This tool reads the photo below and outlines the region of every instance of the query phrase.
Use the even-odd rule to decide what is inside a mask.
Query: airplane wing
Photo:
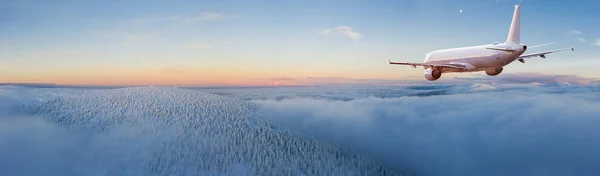
[[[561,49],[549,51],[534,53],[530,54],[522,55],[517,58],[520,61],[522,61],[522,59],[533,57],[537,57],[538,56],[544,58],[545,58],[545,55],[548,54],[563,51],[570,50],[574,51],[574,48],[567,48],[565,49]]]
[[[462,65],[441,64],[434,64],[420,63],[402,62],[394,62],[390,60],[388,60],[389,65],[390,64],[401,65],[410,65],[411,67],[416,68],[416,66],[434,67],[442,67],[451,68],[462,69],[466,69],[466,67]]]

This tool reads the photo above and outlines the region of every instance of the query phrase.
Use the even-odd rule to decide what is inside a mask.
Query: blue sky
[[[600,3],[590,0],[574,2],[560,1],[502,0],[444,1],[440,0],[416,1],[291,1],[24,1],[0,2],[0,68],[3,73],[1,82],[107,83],[173,83],[182,84],[186,82],[211,84],[230,82],[249,83],[248,80],[266,79],[274,77],[335,77],[397,79],[422,78],[422,69],[387,65],[387,59],[402,61],[422,62],[426,53],[436,49],[485,44],[505,40],[515,4],[522,4],[522,42],[531,45],[558,42],[553,45],[533,49],[529,52],[560,48],[575,47],[577,52],[554,53],[546,59],[512,64],[507,67],[506,72],[537,72],[559,74],[574,74],[586,77],[598,77],[600,42],[600,22],[596,8]]]

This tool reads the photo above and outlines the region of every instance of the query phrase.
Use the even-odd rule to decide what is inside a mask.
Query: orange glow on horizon
[[[0,76],[0,82],[5,83],[45,83],[63,85],[135,86],[151,85],[162,86],[209,86],[213,85],[224,86],[304,86],[309,84],[304,81],[297,80],[294,78],[306,78],[310,77],[325,78],[331,77],[340,78],[367,79],[390,79],[397,80],[399,79],[397,70],[386,71],[378,70],[356,70],[350,69],[332,71],[334,70],[282,69],[249,68],[242,69],[240,65],[238,68],[163,68],[131,69],[119,68],[103,69],[97,68],[93,69],[87,68],[64,70],[56,70],[34,71],[25,73],[19,72]],[[279,80],[275,78],[290,78],[283,80]]]

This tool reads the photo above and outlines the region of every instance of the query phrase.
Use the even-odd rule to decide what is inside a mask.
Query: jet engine
[[[497,68],[485,70],[486,74],[490,76],[495,76],[499,74],[503,71],[503,68],[501,67],[499,68]]]
[[[439,69],[427,68],[424,73],[425,78],[430,81],[434,81],[440,78],[442,73]]]

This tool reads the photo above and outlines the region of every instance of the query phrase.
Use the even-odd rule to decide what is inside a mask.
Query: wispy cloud
[[[287,77],[275,77],[277,78],[272,78],[269,80],[278,81],[294,81],[299,79]]]
[[[587,41],[583,38],[579,37],[580,38],[575,38],[582,42],[586,42]]]
[[[182,22],[189,23],[200,22],[215,21],[222,20],[226,18],[226,16],[220,13],[208,12],[203,12],[196,16],[188,17],[170,17],[146,18],[138,19],[137,22],[140,23],[147,23],[166,22]]]
[[[200,21],[215,21],[223,19],[224,17],[222,14],[209,12],[203,12],[205,13],[201,13],[199,16],[187,19],[186,20],[187,23],[190,23]]]
[[[573,34],[581,34],[584,33],[578,30],[570,30],[570,33]]]
[[[172,21],[176,21],[181,19],[178,17],[165,17],[163,18],[146,18],[138,19],[137,22],[140,23],[152,23],[157,22]]]
[[[268,80],[268,84],[274,86],[304,86],[309,84],[307,84],[302,82],[300,79],[288,77],[276,77],[274,78],[269,78]]]
[[[597,39],[597,40],[594,44],[598,46],[600,46],[600,39]]]
[[[322,33],[325,34],[341,34],[353,40],[358,40],[362,35],[357,32],[354,31],[353,28],[346,26],[342,26],[334,28],[323,30]]]

